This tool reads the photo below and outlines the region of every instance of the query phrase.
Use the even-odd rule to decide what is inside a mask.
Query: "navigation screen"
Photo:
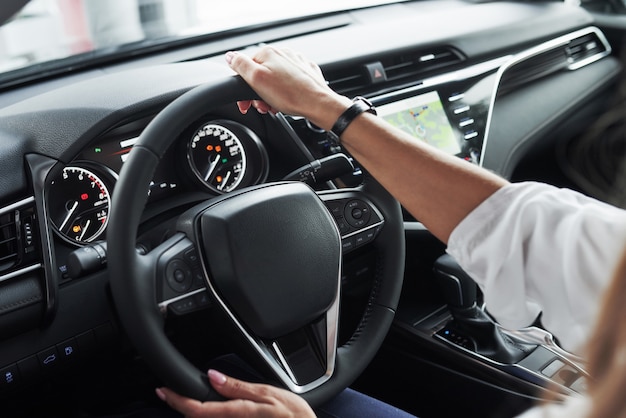
[[[433,91],[377,107],[378,115],[393,125],[405,131],[416,138],[450,154],[455,155],[461,152],[457,137],[446,115],[441,101],[437,92]]]

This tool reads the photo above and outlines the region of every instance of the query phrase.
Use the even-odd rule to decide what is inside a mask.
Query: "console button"
[[[5,389],[18,386],[21,380],[20,374],[18,369],[17,364],[12,364],[1,369],[0,370],[0,389]]]
[[[78,345],[75,339],[72,338],[60,344],[57,344],[57,350],[62,361],[67,362],[73,362],[77,360],[79,351],[78,349]]]
[[[51,347],[38,353],[37,355],[41,368],[44,372],[49,371],[58,366],[60,361],[60,357],[56,347]]]
[[[40,369],[38,357],[34,355],[21,360],[17,364],[20,374],[21,378],[25,381],[29,381],[36,378],[40,375]]]
[[[565,364],[561,361],[557,359],[553,361],[540,372],[546,376],[551,377],[555,375]]]
[[[573,390],[579,393],[583,394],[587,392],[587,380],[583,375],[576,380],[574,381],[570,387]]]

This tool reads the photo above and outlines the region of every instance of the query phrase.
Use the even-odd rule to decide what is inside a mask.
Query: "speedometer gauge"
[[[48,193],[49,218],[60,234],[72,241],[79,242],[92,242],[101,236],[105,230],[108,222],[108,215],[110,203],[110,194],[104,182],[92,172],[82,167],[68,166],[63,169],[60,175],[53,179],[50,183]]]
[[[221,124],[212,122],[203,125],[193,133],[188,144],[187,156],[194,174],[207,186],[216,192],[223,193],[236,189],[241,183],[246,173],[247,163],[245,150],[239,137],[227,127]]]

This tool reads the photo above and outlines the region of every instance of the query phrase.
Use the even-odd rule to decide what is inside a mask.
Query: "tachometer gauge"
[[[202,126],[194,132],[188,144],[187,156],[194,174],[209,188],[219,193],[229,192],[239,187],[246,173],[247,163],[245,150],[239,137],[226,126],[214,122],[210,122]]]
[[[79,242],[90,242],[99,238],[105,230],[108,222],[108,215],[110,203],[110,194],[104,182],[92,172],[84,168],[75,166],[68,166],[63,169],[60,175],[53,179],[49,184],[48,193],[49,218],[60,234],[72,241]]]

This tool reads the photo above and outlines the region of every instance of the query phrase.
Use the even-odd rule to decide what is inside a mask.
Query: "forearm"
[[[506,181],[469,163],[439,151],[393,127],[383,120],[368,113],[363,113],[356,117],[348,126],[341,136],[341,141],[349,152],[397,199],[438,238],[445,242],[456,225],[480,203],[504,185]],[[265,47],[252,59],[242,54],[228,53],[226,57],[232,68],[240,74],[263,98],[263,102],[247,101],[240,104],[240,109],[246,111],[252,105],[262,112],[277,111],[304,116],[319,127],[329,131],[343,112],[352,104],[351,100],[331,90],[326,83],[319,68],[298,54],[291,51]]]

